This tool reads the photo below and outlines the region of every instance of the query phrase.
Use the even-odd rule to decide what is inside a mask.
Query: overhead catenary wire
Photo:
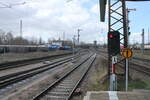
[[[16,3],[11,3],[13,4],[9,3],[0,2],[0,8],[13,8],[11,7],[22,5],[26,4],[26,2]]]

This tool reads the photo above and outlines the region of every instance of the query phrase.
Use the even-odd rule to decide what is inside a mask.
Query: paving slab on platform
[[[83,100],[150,100],[150,91],[142,92],[138,92],[140,91],[136,92],[137,91],[132,92],[123,92],[109,91],[101,91],[97,92],[93,91],[91,91],[87,92],[87,93]]]

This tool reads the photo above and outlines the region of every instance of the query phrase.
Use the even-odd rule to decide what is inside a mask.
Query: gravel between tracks
[[[13,68],[5,70],[0,71],[0,77],[3,76],[14,73],[23,71],[35,68],[42,66],[47,65],[47,64],[43,62],[39,62],[41,63],[32,64],[19,67],[15,68]],[[65,57],[57,59],[55,60],[50,61],[52,62],[57,61],[62,59]],[[67,58],[66,56],[65,58]]]
[[[87,75],[83,81],[80,85],[79,87],[81,90],[82,94],[80,95],[75,96],[71,99],[74,100],[83,100],[83,96],[85,95],[87,91],[96,91],[105,90],[105,88],[102,88],[103,86],[102,80],[107,73],[106,72],[106,66],[108,66],[104,64],[103,59],[102,57],[101,59],[101,55],[97,54],[96,60],[95,61],[87,74]]]
[[[59,68],[59,70],[57,70],[54,72],[48,74],[40,79],[39,79],[33,83],[30,83],[30,86],[29,84],[21,88],[17,89],[17,91],[14,91],[8,95],[8,94],[4,96],[6,97],[1,100],[32,100],[32,96],[33,97],[39,93],[43,90],[58,78],[62,75],[64,74],[72,68],[72,63],[68,63],[70,64],[64,65],[64,68],[62,69]],[[79,59],[75,62],[78,63],[79,63]]]
[[[1,58],[0,63],[15,61],[29,59],[42,57],[49,56],[53,55],[66,53],[70,53],[71,51],[58,50],[56,51],[42,52],[37,52],[23,53],[12,53],[0,54],[0,60]]]
[[[64,74],[65,72],[71,68],[70,66],[69,68],[70,64],[63,64],[65,65],[61,66],[61,68],[57,68],[57,69],[55,68],[48,74],[43,77],[39,78],[41,79],[36,80],[33,82],[32,82],[29,84],[24,85],[24,86],[17,89],[13,91],[12,91],[8,94],[4,95],[4,96],[3,100],[32,100],[32,97],[39,93],[43,90],[54,81],[58,79],[57,78]]]

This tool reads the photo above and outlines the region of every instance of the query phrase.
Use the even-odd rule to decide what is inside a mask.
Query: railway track
[[[130,66],[130,68],[137,71],[145,74],[149,76],[150,76],[150,68],[147,68],[150,66],[147,67],[143,65],[139,65],[139,64],[133,62],[129,62]],[[149,63],[148,61],[150,61],[148,59],[134,58],[135,59],[141,60]],[[103,56],[104,59],[107,60],[108,60],[106,55],[100,55]],[[123,64],[124,63],[120,63],[120,66]],[[121,68],[125,68],[123,67],[121,67]]]
[[[147,63],[149,63],[150,61],[149,59],[147,59],[136,57],[132,57],[132,59],[137,60],[139,60],[136,62],[141,61]],[[107,54],[107,52],[105,51],[96,50],[98,51],[96,52]]]
[[[72,61],[72,57],[67,57],[67,58],[55,61],[50,63],[43,66],[41,66],[31,69],[24,71],[11,74],[10,74],[3,76],[0,77],[0,89],[4,88],[8,86],[21,81],[31,77],[33,76],[41,73],[56,67],[60,67],[58,66],[69,62]],[[76,59],[80,56],[76,56],[74,58]]]
[[[0,71],[3,70],[10,69],[11,68],[15,68],[23,66],[37,63],[41,62],[45,60],[49,60],[52,59],[50,60],[56,59],[60,57],[63,57],[71,54],[73,53],[69,53],[65,54],[61,54],[49,56],[37,58],[24,60],[16,61],[12,62],[2,63],[0,65]]]
[[[135,57],[134,57],[131,59],[140,60],[146,62],[150,62],[150,60],[148,59],[141,58]]]
[[[56,81],[50,86],[39,94],[32,99],[34,100],[69,100],[72,96],[78,86],[84,78],[84,77],[87,73],[89,69],[92,65],[92,64],[94,61],[96,57],[96,54],[93,55],[87,58],[80,64],[76,66],[70,71],[63,76],[59,79]]]
[[[130,62],[129,61],[130,67],[129,65],[130,68],[139,72],[141,72],[149,76],[150,76],[150,68],[148,68],[144,66],[140,65]]]

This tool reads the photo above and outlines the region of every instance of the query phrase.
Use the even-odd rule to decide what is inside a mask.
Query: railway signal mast
[[[124,48],[128,48],[128,29],[127,20],[126,5],[126,1],[150,1],[150,0],[105,0],[99,0],[100,6],[100,21],[103,22],[105,21],[105,17],[106,7],[107,1],[108,1],[108,33],[109,35],[110,33],[114,35],[117,31],[120,35],[120,39],[119,43],[120,47]],[[117,88],[116,87],[115,88],[116,84],[112,84],[112,81],[115,81],[114,83],[116,83],[116,79],[116,75],[113,75],[116,73],[112,73],[114,69],[113,70],[115,64],[114,59],[116,59],[116,57],[120,54],[119,52],[115,53],[115,49],[113,53],[110,52],[111,49],[110,48],[111,46],[110,45],[114,45],[109,43],[112,43],[110,42],[109,42],[109,38],[110,38],[108,34],[108,36],[108,47],[109,45],[108,49],[108,76],[110,76],[110,90],[115,91],[116,91]],[[124,67],[125,72],[124,74],[126,80],[125,84],[126,82],[126,92],[128,89],[128,75],[125,74],[128,74],[128,59],[121,59],[121,60],[116,62],[116,63],[119,62],[123,61],[125,66]]]

